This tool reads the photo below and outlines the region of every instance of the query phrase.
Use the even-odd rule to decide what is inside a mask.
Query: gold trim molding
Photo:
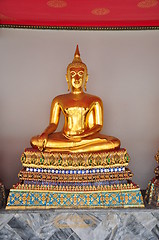
[[[23,29],[27,29],[52,30],[67,30],[88,31],[127,31],[125,30],[132,31],[130,30],[134,31],[149,30],[159,30],[159,26],[107,26],[109,27],[103,26],[82,26],[40,26],[24,25],[6,24],[0,24],[0,28],[10,28]]]

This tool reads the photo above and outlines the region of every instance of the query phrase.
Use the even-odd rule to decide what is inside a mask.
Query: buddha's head
[[[66,78],[68,85],[68,89],[69,91],[70,87],[74,89],[82,89],[82,91],[84,86],[86,92],[86,84],[88,80],[87,66],[81,61],[79,50],[77,44],[76,50],[75,52],[73,62],[68,65],[67,70]]]

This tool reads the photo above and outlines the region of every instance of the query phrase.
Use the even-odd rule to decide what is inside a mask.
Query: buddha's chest
[[[71,108],[67,108],[64,110],[65,116],[67,119],[67,125],[68,125],[67,127],[73,131],[79,131],[85,128],[86,116],[89,109],[90,108],[78,107],[69,107]]]
[[[73,107],[65,108],[64,110],[65,114],[69,117],[80,117],[86,115],[86,113],[87,113],[89,108],[84,107],[80,107],[76,106],[77,107]]]

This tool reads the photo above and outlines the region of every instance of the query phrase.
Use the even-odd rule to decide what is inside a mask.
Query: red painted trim
[[[159,27],[159,20],[143,21],[118,21],[96,22],[90,21],[92,22],[81,22],[63,21],[43,22],[37,21],[39,22],[33,21],[5,21],[7,20],[3,21],[1,19],[0,24],[1,25],[12,25],[37,26],[50,26],[55,27],[53,26],[62,27],[60,26],[69,27],[131,27],[144,26],[144,27],[151,26],[155,26]]]

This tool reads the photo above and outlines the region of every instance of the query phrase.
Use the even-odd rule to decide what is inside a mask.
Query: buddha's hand
[[[45,149],[48,139],[48,134],[44,132],[45,133],[43,133],[39,136],[38,143],[38,147],[40,151],[41,149],[41,151]]]

